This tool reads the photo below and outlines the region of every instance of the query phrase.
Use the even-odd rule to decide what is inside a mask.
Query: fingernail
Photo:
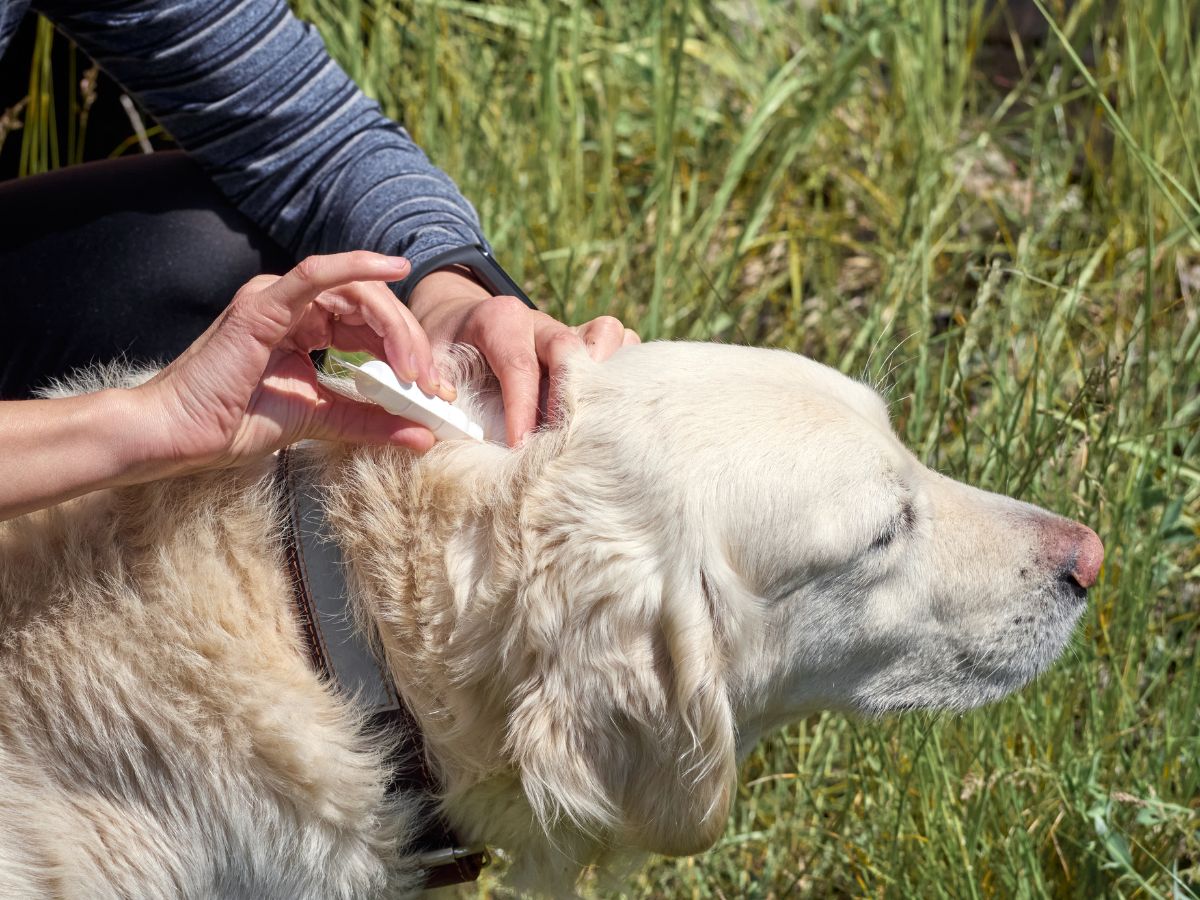
[[[428,382],[430,386],[436,389],[440,388],[441,384],[440,374],[435,365],[431,364],[427,371]]]
[[[419,369],[418,362],[415,353],[410,353],[408,357],[406,371],[404,375],[406,381],[413,382],[417,380]]]

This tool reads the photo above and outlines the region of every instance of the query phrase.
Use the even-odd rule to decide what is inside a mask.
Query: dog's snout
[[[1055,531],[1049,540],[1051,546],[1047,548],[1053,559],[1059,562],[1063,575],[1073,580],[1080,588],[1087,589],[1095,584],[1104,555],[1104,547],[1097,534],[1091,529],[1079,523],[1070,522]]]

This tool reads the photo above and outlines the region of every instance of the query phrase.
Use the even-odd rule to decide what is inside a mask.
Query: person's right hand
[[[602,316],[572,328],[539,311],[527,308],[516,296],[494,296],[479,284],[454,271],[444,270],[430,273],[413,288],[409,306],[431,340],[470,344],[480,350],[499,381],[504,406],[508,445],[517,447],[539,422],[543,412],[553,419],[553,403],[570,357],[577,352],[585,352],[598,362],[606,359],[623,346],[640,343],[638,335],[612,316]],[[546,410],[541,409],[543,399],[548,401]]]
[[[446,399],[453,399],[453,387],[440,384],[425,332],[384,283],[404,278],[410,270],[408,260],[362,251],[307,258],[284,276],[257,276],[238,291],[228,309],[186,352],[136,391],[149,414],[145,439],[155,443],[145,449],[149,457],[172,465],[175,471],[234,465],[305,438],[394,444],[424,451],[435,442],[429,429],[387,413],[382,407],[342,397],[320,385],[309,352],[332,347],[347,351],[364,351],[388,362],[400,377]]]

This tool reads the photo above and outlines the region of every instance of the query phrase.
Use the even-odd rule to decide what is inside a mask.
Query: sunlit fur
[[[822,707],[875,713],[913,707],[963,709],[998,698],[1046,667],[1065,645],[1083,604],[1063,584],[1046,536],[1070,524],[1033,507],[956,484],[925,469],[899,444],[875,392],[809,360],[782,352],[699,344],[653,344],[625,349],[603,365],[575,358],[553,422],[514,452],[499,444],[443,443],[420,459],[400,450],[310,445],[299,451],[303,472],[323,486],[360,617],[377,624],[388,663],[418,720],[445,788],[443,806],[463,837],[506,849],[518,884],[556,895],[570,887],[582,866],[643,852],[692,853],[709,847],[723,831],[739,757],[766,730]],[[361,736],[355,704],[318,683],[302,653],[278,545],[270,460],[254,466],[96,494],[0,527],[0,896],[368,897],[410,894],[419,877],[405,840],[417,816],[413,798],[385,801],[381,750]],[[502,424],[496,389],[476,359],[459,352],[460,401],[499,435]]]

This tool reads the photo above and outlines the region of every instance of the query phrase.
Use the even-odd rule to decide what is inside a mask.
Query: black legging
[[[293,264],[288,254],[234,208],[191,160],[180,152],[166,152],[88,164],[0,184],[0,399],[24,398],[51,379],[90,363],[120,359],[142,363],[165,362],[182,352],[213,321],[243,283],[261,272],[283,273]]]

